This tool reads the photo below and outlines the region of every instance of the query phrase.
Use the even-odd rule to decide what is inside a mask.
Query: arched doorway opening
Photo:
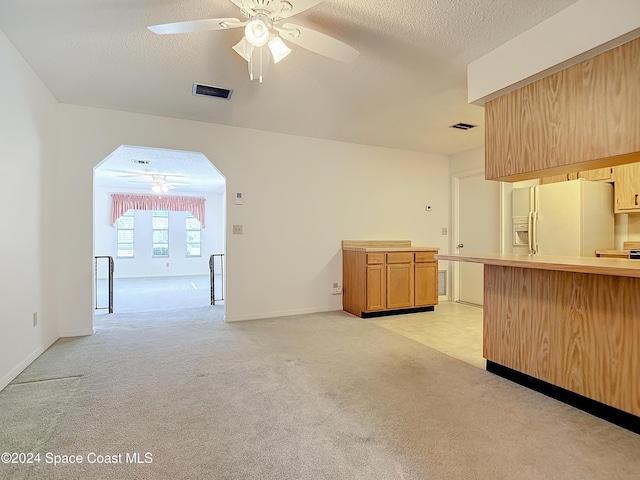
[[[114,313],[125,313],[176,310],[210,305],[212,279],[215,285],[216,306],[224,309],[224,289],[225,217],[226,179],[203,153],[121,145],[94,168],[94,196],[93,249],[95,258],[94,313],[101,316],[109,313],[109,258],[113,267],[112,302]],[[210,255],[215,255],[212,273],[210,269]]]

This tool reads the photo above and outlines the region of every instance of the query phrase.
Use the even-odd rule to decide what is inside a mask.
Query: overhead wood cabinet
[[[615,207],[615,213],[636,213],[640,212],[640,163],[630,164],[613,167]]]
[[[404,313],[433,310],[438,301],[437,260],[433,257],[439,249],[431,247],[412,247],[410,241],[343,241],[343,310],[361,317],[368,317],[399,313]]]
[[[539,178],[543,170],[548,176],[640,161],[640,56],[640,38],[625,44],[492,100],[485,105],[486,148],[485,173],[487,179],[509,181]]]

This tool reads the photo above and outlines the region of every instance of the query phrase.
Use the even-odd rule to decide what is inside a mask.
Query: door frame
[[[455,173],[451,176],[452,213],[451,226],[452,230],[450,238],[450,251],[456,254],[459,253],[457,246],[460,242],[459,236],[460,228],[460,216],[459,212],[460,204],[460,179],[480,175],[484,175],[486,170],[482,167],[463,171]],[[500,229],[499,236],[499,246],[500,252],[504,252],[505,238],[505,223],[504,219],[505,199],[505,192],[503,186],[503,182],[497,182],[500,184],[499,193],[499,225]],[[460,300],[460,275],[459,262],[450,262],[451,286],[451,292],[450,299],[455,302]]]

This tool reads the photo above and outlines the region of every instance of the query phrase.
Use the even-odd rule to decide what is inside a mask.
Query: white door
[[[500,182],[485,180],[483,172],[469,175],[459,174],[453,178],[457,183],[458,228],[455,237],[457,241],[455,252],[464,255],[477,255],[491,253],[500,253]],[[455,282],[458,291],[454,293],[454,298],[461,302],[478,305],[483,305],[483,265],[465,262],[458,262],[457,275]]]

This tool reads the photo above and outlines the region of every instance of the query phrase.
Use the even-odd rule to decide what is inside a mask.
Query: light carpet
[[[28,465],[0,464],[0,479],[303,479],[397,479],[401,480],[494,479],[637,479],[640,468],[640,436],[503,379],[364,320],[339,312],[224,324],[221,307],[206,307],[172,311],[102,316],[95,336],[59,340],[0,394],[0,452],[40,452],[42,463]],[[81,455],[83,464],[54,466],[45,462],[45,454]],[[119,464],[87,463],[99,455],[124,462]]]

